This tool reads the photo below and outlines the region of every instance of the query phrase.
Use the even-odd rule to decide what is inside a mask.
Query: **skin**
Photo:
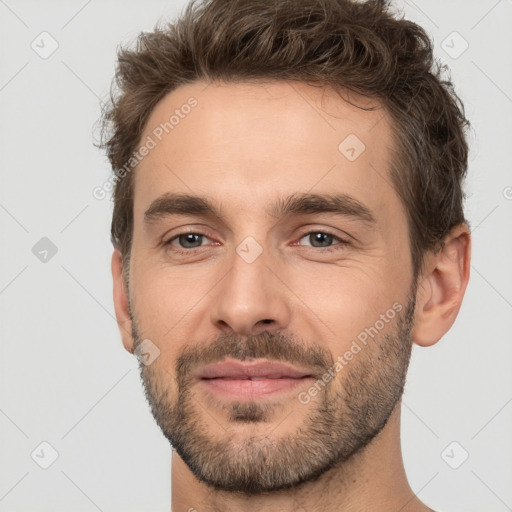
[[[346,103],[330,90],[300,83],[277,82],[212,84],[198,82],[180,87],[163,98],[151,114],[141,141],[193,95],[199,103],[139,164],[135,172],[134,225],[128,291],[122,275],[122,256],[116,249],[113,254],[114,304],[124,346],[131,353],[134,349],[132,317],[137,318],[137,329],[158,345],[161,354],[152,366],[172,397],[178,390],[172,372],[183,347],[229,334],[245,337],[266,331],[293,333],[326,349],[335,358],[346,351],[359,333],[372,324],[396,302],[406,305],[413,278],[406,212],[389,178],[389,163],[393,149],[393,128],[383,108],[367,112]],[[431,510],[414,495],[407,482],[400,447],[400,401],[383,429],[369,444],[344,463],[302,486],[253,497],[213,490],[198,480],[174,450],[172,457],[172,508],[173,512],[254,511],[346,511],[397,510],[404,512]],[[459,311],[469,277],[470,235],[465,225],[452,229],[441,252],[426,254],[424,269],[418,280],[412,340],[420,346],[432,346],[449,330]],[[251,433],[278,437],[294,434],[312,409],[284,394],[269,423],[230,425],[226,413],[198,389],[195,396],[204,425],[215,439],[225,436],[227,427],[240,442]],[[279,198],[298,192],[350,194],[370,210],[376,221],[371,227],[357,219],[325,213],[276,217],[267,214],[267,208]],[[221,208],[223,219],[194,215],[168,216],[148,225],[143,216],[153,201],[168,191],[205,196]],[[206,234],[202,247],[181,256],[161,243],[187,231]],[[355,161],[349,161],[337,147],[350,134],[355,134],[367,147]],[[309,232],[329,232],[352,243],[343,246],[334,238],[332,252],[312,245]],[[255,238],[263,253],[249,264],[235,250],[247,236]],[[374,101],[351,95],[349,100],[362,106],[379,105]],[[382,331],[383,335],[395,327],[391,321]],[[358,365],[357,355],[349,364]]]

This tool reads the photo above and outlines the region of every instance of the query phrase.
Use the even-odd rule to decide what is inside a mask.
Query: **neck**
[[[329,512],[375,510],[396,510],[402,512],[424,512],[431,511],[415,495],[408,484],[404,468],[400,445],[400,403],[398,403],[384,429],[374,438],[372,442],[349,460],[333,468],[314,481],[305,483],[298,487],[255,496],[215,490],[198,481],[177,453],[173,451],[171,484],[172,492],[172,501],[171,512],[276,512],[284,510],[298,510],[302,512]]]

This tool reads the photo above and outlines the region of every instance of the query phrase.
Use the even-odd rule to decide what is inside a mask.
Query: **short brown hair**
[[[438,250],[447,234],[454,226],[464,223],[462,183],[466,173],[468,152],[465,130],[469,124],[465,117],[463,105],[449,80],[442,78],[447,69],[434,59],[431,40],[420,26],[393,13],[388,1],[321,0],[193,0],[176,21],[139,35],[135,49],[121,48],[111,94],[111,101],[103,113],[102,142],[116,175],[123,169],[138,146],[149,115],[159,100],[179,86],[200,80],[233,82],[259,79],[286,80],[329,85],[338,91],[350,91],[378,100],[387,110],[394,125],[396,157],[390,170],[391,180],[407,211],[414,276],[420,273],[424,252]],[[116,181],[111,231],[113,244],[123,253],[123,261],[129,260],[133,229],[133,171]]]

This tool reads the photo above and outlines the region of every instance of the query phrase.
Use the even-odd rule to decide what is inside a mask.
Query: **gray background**
[[[1,155],[0,219],[2,231],[0,285],[2,324],[0,371],[0,511],[168,511],[170,502],[170,447],[153,420],[144,399],[135,358],[122,349],[112,306],[109,230],[111,202],[94,198],[91,191],[110,177],[106,158],[92,145],[94,125],[100,115],[100,100],[106,97],[114,69],[116,45],[133,40],[140,30],[151,30],[160,16],[173,16],[186,1],[46,1],[0,0],[0,69]],[[467,185],[467,212],[473,231],[472,276],[456,326],[435,347],[414,350],[403,407],[403,446],[406,468],[413,490],[431,507],[445,511],[500,512],[512,509],[512,322],[512,176],[509,150],[512,131],[512,0],[477,0],[422,1],[397,1],[408,17],[425,27],[434,39],[437,56],[448,64],[472,124],[470,176]],[[59,46],[46,60],[39,55],[50,51],[54,40]],[[53,255],[43,236],[51,240],[59,251]],[[54,449],[59,458],[46,470],[39,466],[51,463]]]

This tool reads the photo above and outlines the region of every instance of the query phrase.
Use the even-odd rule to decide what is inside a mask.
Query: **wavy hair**
[[[414,275],[421,271],[424,252],[440,250],[444,238],[454,226],[467,222],[463,210],[463,180],[467,170],[468,148],[465,131],[469,124],[464,114],[464,108],[449,79],[444,77],[446,70],[433,56],[432,43],[423,28],[393,12],[388,0],[192,0],[175,21],[158,26],[151,32],[140,33],[134,48],[125,47],[118,50],[118,60],[109,103],[103,111],[101,147],[105,149],[115,174],[124,167],[137,147],[151,111],[164,96],[182,85],[200,80],[233,82],[259,79],[296,81],[329,85],[339,92],[350,91],[378,100],[390,115],[394,131],[395,148],[390,177],[407,213]],[[123,255],[123,263],[129,261],[133,228],[133,171],[116,181],[113,195],[114,203],[111,231],[113,244]]]

